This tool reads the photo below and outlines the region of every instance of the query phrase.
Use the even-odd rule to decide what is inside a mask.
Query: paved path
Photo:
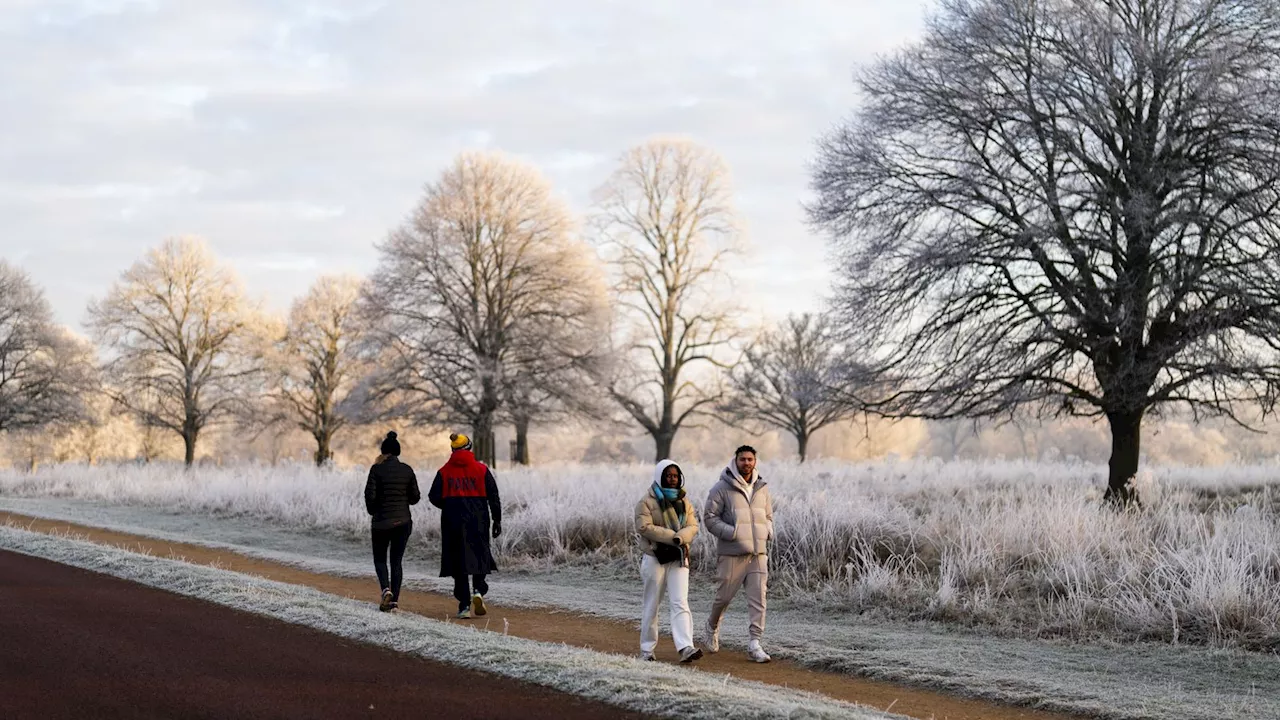
[[[374,718],[392,720],[415,718],[638,718],[642,716],[552,690],[345,641],[328,634],[25,555],[0,551],[0,717],[10,720],[76,718]]]
[[[742,652],[728,649],[687,667],[822,694],[826,696],[924,720],[1081,720],[1079,715],[1003,705],[977,699],[956,697],[945,693],[837,673],[810,669],[779,659],[763,665],[750,662]],[[0,510],[0,522],[39,532],[68,533],[82,539],[163,557],[172,557],[292,584],[303,585],[331,594],[377,603],[378,587],[372,573],[361,579],[311,572],[273,562],[194,544],[172,542],[61,521],[39,519]],[[638,632],[635,623],[623,623],[552,608],[516,608],[501,605],[501,576],[495,576],[489,616],[472,621],[477,627],[502,632],[505,620],[510,620],[509,634],[545,642],[561,643],[609,653],[634,654],[638,651]],[[456,611],[456,601],[449,595],[404,590],[400,600],[401,610],[436,619],[450,618]],[[669,636],[664,634],[657,651],[658,660],[675,663],[677,656]]]

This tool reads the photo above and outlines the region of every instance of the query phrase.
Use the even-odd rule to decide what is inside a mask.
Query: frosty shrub
[[[1142,510],[1118,513],[1100,506],[1106,467],[1067,463],[911,461],[864,463],[769,464],[762,468],[774,496],[776,533],[771,552],[771,587],[776,598],[894,618],[933,619],[1023,636],[1157,640],[1272,650],[1280,648],[1280,481],[1274,467],[1156,468],[1139,476],[1137,486],[1145,500]],[[210,514],[240,514],[268,522],[363,540],[368,525],[361,498],[365,472],[297,466],[182,469],[169,466],[63,466],[50,466],[35,473],[0,472],[0,494],[65,497]],[[635,561],[631,512],[651,480],[650,467],[564,465],[498,470],[506,517],[497,549],[507,566],[535,569],[565,562],[624,567]],[[687,466],[690,495],[699,506],[720,468]],[[432,510],[423,500],[414,531],[428,548],[439,538]],[[714,542],[704,533],[694,545],[695,568],[708,577],[714,566]],[[424,494],[431,471],[420,471]]]

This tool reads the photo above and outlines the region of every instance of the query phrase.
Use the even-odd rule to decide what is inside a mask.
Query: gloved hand
[[[500,522],[494,522],[492,525],[492,537],[496,539],[500,536],[502,531]]]
[[[672,544],[679,546],[683,544],[682,538],[678,534],[672,539]]]

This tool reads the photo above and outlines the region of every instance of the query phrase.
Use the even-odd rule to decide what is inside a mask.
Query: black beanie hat
[[[395,456],[399,456],[401,451],[400,445],[397,439],[397,433],[394,431],[389,431],[381,444],[380,450],[382,454]]]

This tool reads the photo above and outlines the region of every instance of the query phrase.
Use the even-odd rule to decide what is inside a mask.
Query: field
[[[1103,468],[1078,464],[902,462],[775,464],[763,469],[775,497],[777,537],[773,547],[772,592],[796,603],[868,613],[888,619],[931,619],[1013,637],[1058,637],[1077,640],[1149,640],[1271,652],[1280,646],[1280,473],[1275,467],[1154,468],[1138,478],[1145,502],[1143,510],[1119,514],[1099,506]],[[368,524],[361,501],[363,470],[319,470],[305,466],[198,468],[188,472],[172,466],[56,466],[34,473],[0,472],[0,495],[61,497],[220,515],[245,515],[271,523],[361,538]],[[498,472],[506,514],[498,551],[508,567],[629,566],[635,562],[630,513],[649,482],[649,468],[641,466],[549,466]],[[694,502],[703,498],[718,468],[686,467]],[[712,542],[703,535],[694,549],[697,571],[710,574]],[[414,532],[429,548],[437,537],[434,522],[419,521]]]

